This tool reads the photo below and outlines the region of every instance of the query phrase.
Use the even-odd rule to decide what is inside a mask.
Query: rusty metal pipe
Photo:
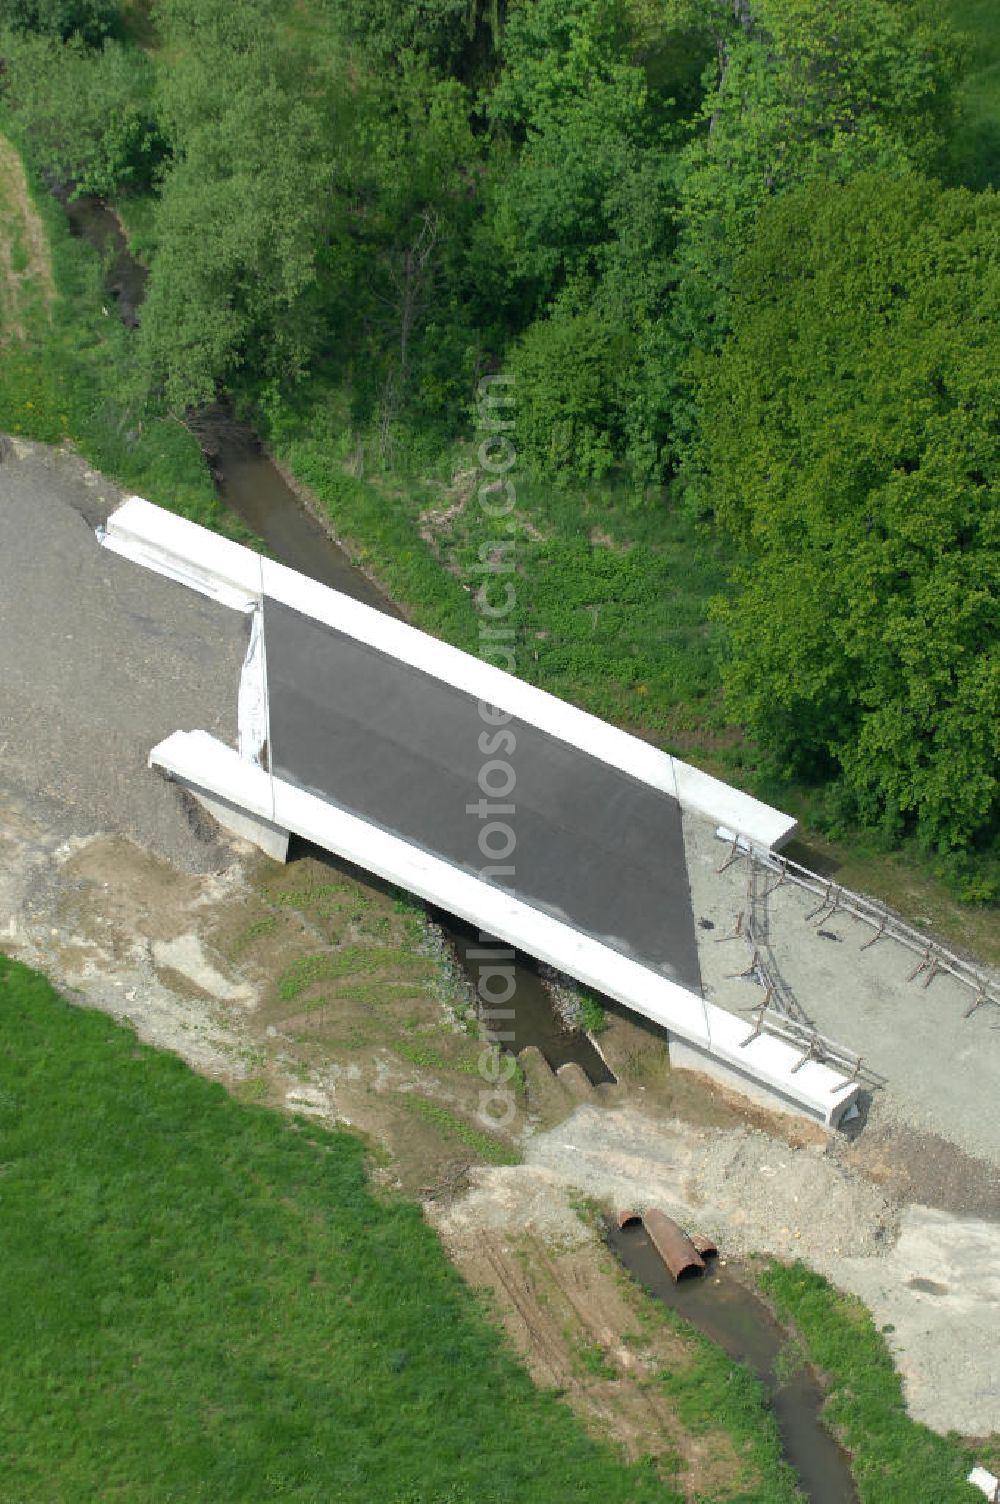
[[[642,1218],[652,1244],[676,1282],[683,1277],[703,1272],[705,1268],[704,1261],[690,1239],[677,1223],[660,1211],[655,1209],[646,1212]]]
[[[616,1222],[619,1230],[627,1226],[642,1222],[642,1217],[640,1213],[633,1210],[619,1210],[616,1214]]]
[[[718,1257],[718,1248],[714,1240],[701,1233],[689,1234],[691,1243],[703,1260]]]

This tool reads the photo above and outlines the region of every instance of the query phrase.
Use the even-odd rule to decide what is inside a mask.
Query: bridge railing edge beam
[[[858,1085],[819,1061],[803,1061],[800,1050],[764,1033],[748,1038],[746,1021],[706,1002],[698,995],[496,887],[354,815],[240,760],[238,753],[204,731],[176,732],[151,750],[149,762],[192,789],[245,808],[251,814],[293,832],[545,961],[663,1028],[671,1038],[680,1038],[708,1063],[717,1061],[733,1074],[773,1094],[780,1103],[832,1128],[858,1096]]]
[[[757,847],[776,851],[793,836],[798,823],[792,818],[634,736],[496,666],[313,580],[248,548],[137,497],[130,497],[109,519],[101,540],[108,548],[237,609],[246,609],[263,594],[535,726],[678,800],[682,808],[732,828]]]

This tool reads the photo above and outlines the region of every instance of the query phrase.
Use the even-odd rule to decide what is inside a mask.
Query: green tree
[[[456,79],[439,80],[425,57],[411,52],[399,58],[399,72],[393,80],[370,79],[359,89],[352,166],[357,209],[349,224],[356,270],[354,322],[362,329],[369,414],[377,420],[382,457],[388,459],[401,423],[427,424],[437,429],[463,412],[476,377],[481,335],[491,316],[487,301],[477,299],[472,251],[480,209],[477,194],[481,152],[470,127],[468,92]]]
[[[351,384],[356,418],[364,427],[374,423],[387,457],[403,424],[454,418],[475,378],[476,348],[469,253],[480,151],[470,128],[468,91],[458,81],[439,78],[425,56],[411,51],[395,58],[391,74],[363,66],[347,52],[336,27],[319,20],[303,31],[271,0],[233,9],[221,0],[167,0],[157,15],[175,59],[162,75],[160,109],[174,157],[157,216],[158,247],[141,331],[151,380],[175,407],[199,403],[238,378],[268,400],[309,376]]]
[[[155,116],[153,67],[145,55],[108,40],[98,49],[87,48],[78,36],[63,44],[51,36],[0,34],[0,49],[5,65],[0,82],[4,102],[13,112],[37,170],[77,194],[109,195],[146,190],[158,179],[167,149]]]
[[[90,45],[96,45],[111,36],[120,35],[122,28],[122,7],[114,0],[0,0],[0,27],[8,26],[15,31],[31,32],[63,40],[75,35]]]
[[[494,53],[501,33],[506,0],[335,0],[336,13],[350,39],[360,42],[377,71],[396,73],[402,58],[415,52],[424,56],[437,74],[463,78]]]
[[[322,314],[324,279],[336,276],[336,246],[346,211],[343,197],[336,192],[342,117],[322,58],[307,54],[299,39],[283,37],[268,4],[233,9],[215,0],[173,0],[160,16],[178,58],[161,74],[160,111],[175,156],[157,212],[157,248],[140,332],[149,379],[176,409],[213,399],[219,386],[244,371],[260,383],[293,381],[302,375],[325,335]]]
[[[1000,198],[942,189],[921,179],[863,175],[847,185],[815,184],[772,202],[762,214],[754,243],[735,268],[731,335],[719,353],[703,360],[698,382],[702,457],[717,518],[753,559],[734,605],[720,609],[730,632],[728,685],[733,711],[746,719],[762,746],[785,771],[810,774],[841,773],[864,815],[895,833],[914,825],[926,843],[947,850],[994,837],[1000,808],[1000,467],[996,435],[1000,382]]]
[[[675,58],[693,39],[670,30],[671,20],[614,0],[540,0],[511,9],[503,42],[504,70],[489,101],[497,148],[490,190],[494,233],[510,291],[509,315],[515,324],[538,318],[516,357],[523,377],[519,395],[533,414],[531,448],[536,464],[554,474],[562,465],[582,476],[601,472],[626,452],[637,472],[648,473],[656,462],[649,436],[645,351],[656,345],[669,294],[674,236],[672,154],[680,137],[671,88],[687,86]],[[547,441],[538,424],[548,411],[556,427]],[[573,334],[594,341],[587,350],[572,350]],[[577,379],[584,383],[575,395],[569,385]]]
[[[574,313],[571,301],[559,302],[548,319],[536,321],[513,352],[512,362],[518,383],[518,440],[528,460],[542,473],[563,477],[600,478],[612,467],[621,435],[621,413],[625,360],[625,341],[593,311]]]
[[[629,41],[623,9],[613,0],[540,0],[512,11],[503,40],[503,73],[489,100],[493,127],[517,149],[501,157],[493,188],[497,238],[509,276],[532,287],[539,307],[576,277],[596,275],[616,233],[613,202],[638,164],[643,149],[662,145],[658,124],[649,110],[644,70],[627,59]]]
[[[713,350],[726,334],[736,266],[751,239],[758,214],[769,200],[810,181],[844,182],[860,171],[928,171],[942,158],[953,122],[961,52],[951,30],[920,0],[739,0],[711,5],[706,13],[717,54],[698,127],[678,163],[679,235],[670,323],[673,336],[662,345],[663,385],[669,401],[662,419],[667,458],[688,452],[693,435],[689,358],[692,352]]]

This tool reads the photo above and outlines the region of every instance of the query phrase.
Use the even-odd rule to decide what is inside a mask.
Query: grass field
[[[675,1499],[647,1467],[628,1467],[588,1437],[555,1395],[539,1391],[509,1357],[412,1203],[376,1200],[367,1186],[361,1141],[241,1104],[173,1058],[139,1045],[129,1030],[61,1001],[43,979],[0,956],[0,1257],[5,1295],[0,1307],[0,1498],[7,1504],[109,1500],[247,1501],[280,1498],[347,1504],[543,1504]]]
[[[853,1473],[862,1504],[945,1504],[976,1498],[965,1481],[973,1458],[956,1438],[942,1437],[908,1417],[902,1395],[901,1382],[883,1338],[861,1302],[840,1293],[804,1265],[772,1264],[760,1273],[760,1285],[782,1319],[793,1324],[803,1340],[808,1357],[826,1377],[829,1391],[824,1415],[851,1454]]]
[[[0,346],[24,339],[29,328],[45,326],[50,318],[55,297],[45,233],[30,196],[21,160],[9,142],[0,138],[0,223],[4,227],[0,239]]]

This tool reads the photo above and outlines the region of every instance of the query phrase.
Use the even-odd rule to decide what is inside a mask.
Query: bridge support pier
[[[173,780],[177,782],[229,833],[257,847],[273,860],[283,863],[287,861],[290,833],[285,829],[215,795],[207,794],[192,783],[173,775]]]
[[[809,1117],[822,1126],[836,1128],[842,1115],[851,1104],[846,1103],[840,1111],[835,1110],[828,1116],[824,1115],[823,1104],[816,1104],[803,1097],[785,1096],[777,1084],[762,1079],[749,1064],[745,1071],[719,1058],[718,1054],[670,1032],[668,1046],[671,1069],[698,1073],[765,1108],[801,1117]]]

